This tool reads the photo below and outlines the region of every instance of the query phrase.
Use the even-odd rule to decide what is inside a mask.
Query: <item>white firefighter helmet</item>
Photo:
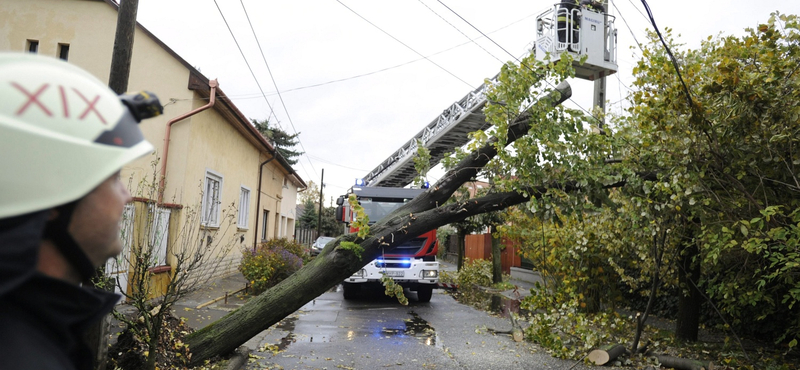
[[[152,152],[154,147],[145,140],[138,126],[138,121],[161,113],[161,107],[156,98],[146,93],[120,97],[91,74],[71,64],[54,58],[18,53],[0,53],[0,171],[0,219],[55,207],[81,198],[132,160]]]

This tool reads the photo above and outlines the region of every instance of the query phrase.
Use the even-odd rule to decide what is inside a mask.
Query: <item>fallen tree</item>
[[[260,332],[275,324],[357,271],[369,262],[395,246],[429,230],[479,214],[503,209],[526,201],[545,192],[547,187],[525,189],[521,191],[493,193],[480,198],[444,205],[450,197],[464,183],[475,177],[497,154],[498,138],[491,138],[482,146],[464,158],[439,181],[422,194],[387,217],[370,227],[370,234],[363,240],[352,234],[344,235],[328,245],[317,257],[289,278],[249,301],[240,308],[211,324],[191,334],[186,341],[192,353],[191,364],[197,364],[216,355],[229,353]],[[521,114],[509,124],[504,144],[507,145],[526,135],[535,120],[529,110]],[[538,101],[538,105],[557,106],[571,96],[571,89],[568,83],[563,82],[552,91]],[[358,244],[363,251],[359,253],[339,246],[345,241]],[[568,184],[559,186],[566,189],[575,186]]]
[[[649,354],[649,356],[656,358],[662,367],[683,370],[710,370],[714,368],[713,362],[708,362],[665,355],[661,354]]]

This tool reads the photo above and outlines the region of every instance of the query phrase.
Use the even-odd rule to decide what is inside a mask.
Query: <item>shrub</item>
[[[480,259],[474,260],[466,260],[458,274],[458,284],[460,288],[469,289],[474,285],[486,287],[492,286],[492,265],[491,261]]]
[[[244,276],[251,284],[254,293],[258,294],[270,288],[291,275],[302,267],[304,262],[309,258],[307,253],[302,245],[287,239],[274,239],[264,243],[260,244],[255,251],[251,250],[243,250],[243,257],[239,269]]]

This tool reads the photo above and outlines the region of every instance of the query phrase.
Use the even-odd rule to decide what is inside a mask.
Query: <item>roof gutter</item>
[[[170,138],[172,125],[178,122],[210,108],[213,107],[216,101],[216,91],[218,84],[217,79],[209,80],[208,84],[210,88],[209,99],[208,104],[174,118],[167,122],[164,140],[164,149],[161,169],[160,174],[158,197],[158,204],[163,204],[163,197],[165,190],[165,183],[168,160]]]

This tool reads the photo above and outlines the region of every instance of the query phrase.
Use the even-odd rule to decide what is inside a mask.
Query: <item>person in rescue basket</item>
[[[82,339],[85,329],[111,311],[120,296],[84,285],[107,260],[122,251],[119,226],[125,205],[133,199],[120,179],[119,171],[127,163],[153,151],[153,146],[145,140],[138,126],[140,120],[161,114],[162,107],[155,96],[146,92],[119,96],[90,74],[64,61],[32,54],[0,53],[0,314],[0,369],[80,370],[93,368],[93,355]]]
[[[575,45],[578,45],[579,39],[579,21],[574,11],[579,8],[578,0],[562,0],[558,3],[556,20],[557,22],[557,28],[558,42],[562,43],[566,43],[569,51],[577,52]]]

